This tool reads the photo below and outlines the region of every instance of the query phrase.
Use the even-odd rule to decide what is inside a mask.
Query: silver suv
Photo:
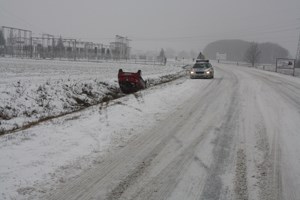
[[[214,70],[212,66],[209,62],[198,62],[194,64],[194,65],[191,69],[190,73],[190,77],[191,79],[196,78],[214,78]]]

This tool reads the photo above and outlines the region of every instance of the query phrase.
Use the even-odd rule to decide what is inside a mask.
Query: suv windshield
[[[197,63],[192,67],[195,68],[210,68],[211,66],[211,64],[209,63]]]

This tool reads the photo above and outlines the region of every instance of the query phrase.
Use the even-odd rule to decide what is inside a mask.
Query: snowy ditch
[[[40,122],[84,109],[91,106],[118,98],[125,95],[120,91],[117,81],[117,72],[121,65],[125,71],[136,71],[140,68],[143,73],[143,77],[147,82],[149,87],[174,80],[185,75],[184,70],[180,67],[182,64],[173,63],[166,66],[147,66],[130,64],[110,63],[82,63],[70,62],[48,61],[38,61],[15,59],[2,59],[0,62],[1,80],[0,85],[0,135],[27,128]]]
[[[86,68],[76,70],[77,72],[72,71],[77,63],[56,63],[70,66],[64,66],[57,68],[55,62],[35,61],[38,63],[47,64],[47,73],[34,73],[38,69],[32,70],[28,67],[17,69],[19,64],[20,68],[26,66],[18,60],[13,60],[9,62],[17,62],[14,66],[10,64],[10,69],[4,69],[0,58],[0,68],[1,72],[0,87],[1,105],[10,104],[12,108],[20,109],[20,115],[9,119],[1,119],[1,126],[17,123],[33,123],[28,120],[34,120],[43,113],[49,119],[53,113],[59,116],[62,111],[71,112],[60,117],[56,117],[25,130],[16,131],[10,134],[0,136],[0,155],[1,159],[0,172],[0,199],[46,199],[43,197],[75,179],[81,173],[92,168],[103,161],[107,155],[125,146],[129,142],[155,125],[158,121],[163,120],[167,114],[187,99],[194,93],[195,88],[188,85],[185,78],[178,78],[185,75],[185,71],[182,67],[182,63],[159,66],[121,65],[125,71],[136,71],[141,68],[143,77],[149,84],[149,88],[131,95],[124,95],[120,93],[117,81],[117,73],[120,66],[116,63],[106,68],[104,63],[96,67],[89,63],[84,63],[90,68],[94,68],[93,72],[86,72]],[[41,90],[45,92],[50,99],[50,109],[39,106],[34,99],[40,94]],[[78,104],[65,110],[62,102],[72,101],[76,103],[72,95],[85,99],[88,104]],[[30,117],[23,115],[24,107],[31,106],[40,109],[37,114]],[[62,75],[56,71],[69,70],[70,74]],[[20,93],[16,92],[19,86],[23,89]],[[204,81],[201,86],[207,85],[210,81]],[[32,61],[23,60],[25,64]],[[190,84],[194,85],[196,81],[191,81]],[[119,99],[111,100],[121,95]],[[88,106],[93,103],[97,104],[94,106]],[[15,72],[10,74],[10,70]],[[67,91],[71,95],[67,96]],[[15,95],[15,99],[10,95]]]

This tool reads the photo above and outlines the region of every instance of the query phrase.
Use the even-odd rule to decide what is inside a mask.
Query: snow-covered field
[[[75,111],[87,106],[94,105],[103,101],[119,96],[119,89],[117,81],[117,71],[121,68],[125,71],[133,71],[142,70],[142,74],[144,79],[148,80],[150,86],[169,79],[175,78],[183,73],[182,63],[170,62],[165,66],[153,65],[127,64],[115,62],[116,63],[101,63],[42,60],[0,58],[0,134],[9,131],[19,129],[39,121]]]
[[[153,199],[235,199],[239,200],[300,199],[300,193],[297,189],[300,185],[299,132],[300,110],[300,79],[289,76],[246,67],[221,64],[215,64],[215,79],[211,80],[200,79],[196,80],[183,76],[171,82],[153,86],[140,92],[88,107],[86,109],[46,121],[24,130],[0,136],[0,199]],[[154,67],[152,72],[144,73],[145,78],[161,81],[161,76]],[[171,64],[169,72],[177,73],[182,71],[182,67]],[[116,82],[115,74],[111,81],[107,79],[106,83]],[[163,75],[170,74],[166,71]]]
[[[35,60],[4,59],[0,61],[1,79],[0,106],[2,112],[12,116],[11,119],[0,118],[2,130],[12,124],[17,126],[43,115],[47,117],[75,110],[69,109],[68,104],[65,109],[63,103],[70,101],[68,88],[72,88],[72,95],[86,95],[82,99],[87,99],[87,95],[80,92],[86,89],[102,98],[106,96],[110,87],[114,90],[118,88],[116,76],[119,68],[129,71],[142,70],[143,78],[154,84],[147,91],[143,91],[133,95],[125,96],[115,100],[102,103],[90,107],[85,110],[49,120],[27,130],[23,130],[5,135],[0,138],[0,175],[1,179],[0,188],[0,199],[30,199],[34,197],[38,199],[40,195],[50,191],[57,185],[75,177],[81,172],[88,169],[96,162],[101,162],[101,155],[120,147],[127,141],[152,125],[156,121],[163,117],[163,113],[170,111],[176,102],[189,96],[178,97],[175,89],[162,90],[161,95],[153,94],[152,90],[158,90],[155,85],[161,82],[168,81],[168,77],[182,76],[185,72],[182,68],[182,63],[171,63],[166,66],[134,65],[95,63],[84,63]],[[34,116],[28,116],[23,113],[28,110],[36,112]],[[46,104],[37,104],[40,99],[46,100]],[[165,101],[166,98],[171,98],[175,97],[173,102]],[[142,97],[147,93],[147,101]],[[15,116],[10,113],[16,111]]]
[[[164,113],[168,113],[181,102],[189,97],[189,94],[179,97],[177,92],[181,92],[186,89],[181,85],[181,91],[178,91],[178,87],[171,86],[171,88],[152,88],[147,91],[140,92],[135,95],[131,95],[103,104],[93,106],[79,113],[70,114],[41,124],[30,129],[2,136],[0,140],[0,156],[1,160],[0,169],[0,175],[1,179],[0,188],[0,199],[31,199],[33,198],[40,199],[40,196],[53,190],[58,186],[75,178],[79,173],[92,167],[96,163],[101,163],[103,156],[117,148],[122,148],[130,140],[140,135],[141,133],[150,128],[158,121],[164,119]],[[181,84],[179,80],[177,84]],[[185,92],[189,93],[189,89]]]

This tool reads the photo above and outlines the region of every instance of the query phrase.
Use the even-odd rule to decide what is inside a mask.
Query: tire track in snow
[[[202,141],[208,135],[215,131],[215,127],[214,123],[220,124],[213,119],[218,119],[217,112],[213,115],[209,117],[207,115],[210,110],[213,110],[214,104],[218,104],[216,100],[215,103],[211,103],[212,99],[217,99],[219,93],[217,92],[213,93],[209,92],[208,94],[203,94],[199,100],[199,102],[206,103],[201,106],[204,110],[200,113],[198,111],[197,115],[199,119],[194,119],[195,116],[188,118],[189,122],[192,119],[200,124],[203,115],[207,122],[202,122],[201,134],[197,138],[193,139],[193,142],[182,150],[180,154],[175,157],[163,170],[150,180],[149,179],[147,184],[142,185],[140,190],[139,190],[133,195],[129,197],[128,196],[120,199],[168,199],[180,181],[182,177],[186,172],[186,170],[192,162],[198,163],[195,153],[196,148]],[[226,87],[226,83],[219,88],[223,79],[222,78],[210,83],[213,83],[210,88],[204,91],[218,90],[222,90],[222,87]],[[181,137],[188,137],[187,133],[185,132],[182,133],[178,132]],[[204,166],[200,166],[207,172],[208,168],[205,164]],[[198,193],[198,196],[194,196],[197,200],[202,193]],[[191,116],[192,116],[192,112],[188,112]],[[189,129],[193,130],[194,126]],[[175,137],[176,141],[174,142],[179,142]],[[220,130],[220,127],[217,129]],[[185,129],[187,132],[190,132]]]
[[[239,80],[236,74],[232,73],[232,74],[222,69],[219,69],[230,76],[231,81],[229,87],[232,87],[230,96],[229,105],[227,112],[223,118],[224,120],[220,129],[220,132],[215,140],[215,145],[213,151],[213,161],[209,168],[205,183],[200,199],[211,200],[215,200],[224,198],[226,199],[230,198],[230,194],[225,194],[228,192],[226,188],[231,186],[223,183],[221,176],[227,172],[232,166],[232,160],[236,155],[232,154],[235,152],[235,145],[234,137],[238,132],[239,126],[238,128],[239,108],[239,98],[238,94],[239,86]]]
[[[196,160],[195,156],[195,152],[197,145],[201,144],[201,143],[206,137],[210,132],[211,127],[207,126],[198,137],[194,139],[192,143],[183,149],[181,153],[177,156],[162,170],[146,184],[142,186],[144,187],[138,193],[134,195],[132,199],[145,199],[149,200],[151,199],[156,200],[163,199],[167,199],[176,187],[179,181],[186,171],[186,169],[190,164]]]
[[[284,99],[285,99],[296,107],[299,111],[300,113],[300,87],[291,81],[286,79],[283,79],[283,77],[271,76],[265,75],[267,74],[257,73],[256,71],[252,71],[251,69],[250,73],[255,76],[261,81],[272,89]]]
[[[279,137],[275,133],[272,139],[273,141],[271,147],[266,134],[266,130],[262,124],[257,126],[257,135],[258,133],[257,142],[257,146],[259,150],[262,154],[262,160],[258,163],[257,168],[258,172],[257,176],[258,180],[258,185],[260,190],[259,192],[259,196],[261,200],[282,200],[282,183],[281,178],[280,161],[281,163],[280,155],[281,155],[277,137]]]
[[[141,190],[137,191],[137,193],[131,195],[130,199],[166,199],[173,190],[177,183],[177,179],[185,172],[184,168],[190,164],[193,160],[195,147],[197,146],[208,133],[211,126],[207,124],[207,128],[203,130],[203,134],[201,134],[188,147],[185,147],[182,153],[168,164],[157,176],[153,177],[150,181],[141,183],[143,186]],[[152,160],[156,158],[156,156],[160,154],[167,145],[168,144],[173,142],[182,147],[183,147],[182,143],[175,135],[179,129],[186,124],[185,120],[189,120],[184,118],[175,126],[172,130],[168,130],[169,136],[162,140],[146,158],[141,165],[134,170],[122,181],[108,194],[106,199],[127,199],[127,197],[123,197],[122,195],[127,189],[129,187],[136,182],[139,177],[138,176],[144,175],[143,173],[148,170],[146,168],[151,164]],[[220,84],[220,80],[218,81],[209,83],[203,95],[200,100],[206,103],[202,107],[201,112],[198,112],[193,121],[200,121],[204,117],[207,112],[209,103],[210,90],[211,87],[215,87]],[[193,116],[193,113],[199,102],[193,102],[194,106],[188,106],[190,110],[185,113],[188,113],[187,117]],[[182,133],[181,136],[186,137],[186,133]],[[192,129],[194,127],[189,127]],[[174,123],[170,121],[170,123]]]
[[[246,155],[244,151],[244,149],[239,149],[237,152],[236,170],[235,179],[235,192],[236,200],[248,200],[248,196],[247,171],[247,166]]]
[[[267,120],[270,120],[268,116],[263,116],[264,105],[258,104],[259,111],[260,115],[260,119],[255,128],[257,136],[257,141],[256,141],[258,149],[262,154],[262,159],[257,166],[258,172],[257,176],[258,178],[258,183],[260,191],[259,194],[260,199],[265,200],[280,200],[283,198],[282,187],[281,160],[281,152],[278,138],[279,136],[277,131],[273,132],[271,138],[268,138],[268,128],[267,123],[271,123]],[[296,90],[300,88],[291,83],[289,84],[283,84],[281,77],[271,76],[271,77],[264,74],[258,73],[255,71],[250,71],[253,78],[264,83],[264,85],[268,86],[270,91],[274,90],[273,91],[291,104],[299,108],[300,101],[290,94]],[[271,139],[273,141],[268,141]]]
[[[184,117],[181,120],[177,122],[175,126],[173,120],[169,120],[169,122],[164,121],[162,126],[157,127],[152,130],[151,133],[145,134],[137,138],[121,151],[107,158],[105,161],[95,168],[85,173],[75,181],[54,192],[46,198],[55,200],[60,199],[91,199],[95,198],[100,199],[105,199],[109,198],[113,199],[117,199],[137,177],[143,173],[143,171],[148,165],[152,158],[156,157],[157,153],[174,137],[173,134],[186,123]],[[209,87],[205,92],[209,93]],[[205,112],[206,108],[205,106],[203,112]],[[171,114],[169,118],[174,117]]]
[[[254,187],[258,186],[258,198],[261,200],[278,200],[282,199],[282,191],[281,168],[280,164],[281,160],[281,153],[278,138],[278,133],[276,127],[274,127],[272,120],[268,115],[276,115],[280,113],[275,113],[271,109],[270,113],[266,114],[270,108],[266,108],[266,104],[270,101],[274,101],[275,97],[269,100],[268,95],[264,96],[259,95],[261,88],[252,87],[249,91],[253,90],[252,93],[246,92],[246,104],[250,110],[251,106],[258,109],[254,111],[245,110],[245,115],[249,121],[248,131],[253,127],[254,136],[248,134],[245,138],[249,137],[251,143],[253,137],[256,146],[248,145],[248,155],[251,153],[254,154],[255,160],[255,166],[256,174],[250,177],[256,177],[256,183]],[[253,70],[245,69],[250,73],[244,74],[246,73],[240,74],[245,78],[257,82],[258,85],[264,86],[264,88],[268,87],[268,91],[272,93],[274,89],[276,95],[283,95],[283,98],[287,100],[291,103],[297,103],[287,95],[288,96],[282,94],[286,92],[289,93],[289,90],[295,89],[293,85],[289,85],[288,91],[282,91],[281,80],[277,77],[271,77],[257,72]],[[259,84],[260,81],[263,84]]]

